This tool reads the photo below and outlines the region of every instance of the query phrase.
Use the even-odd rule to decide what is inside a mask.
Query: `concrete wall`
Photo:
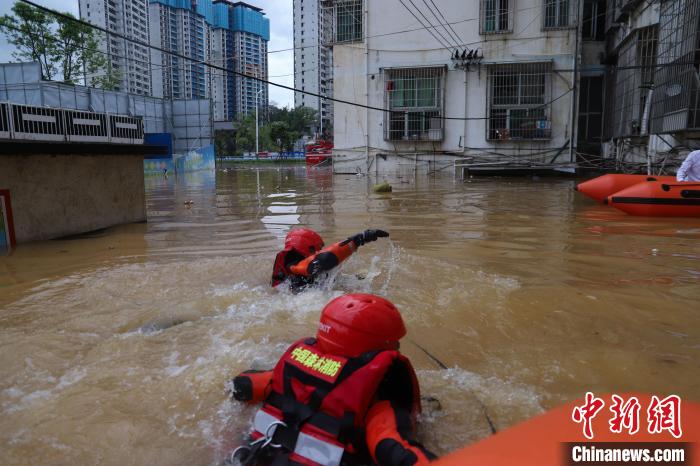
[[[17,243],[48,239],[86,232],[119,224],[146,221],[146,216],[143,165],[143,157],[131,155],[100,155],[96,156],[74,155],[19,155],[15,156],[0,156],[0,188],[10,190]]]

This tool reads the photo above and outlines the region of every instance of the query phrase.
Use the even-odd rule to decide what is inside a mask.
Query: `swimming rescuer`
[[[291,288],[296,291],[314,283],[315,279],[323,272],[329,271],[348,258],[358,247],[382,237],[389,237],[388,233],[382,230],[369,229],[348,238],[325,248],[323,240],[315,231],[305,228],[298,228],[290,231],[285,238],[284,249],[277,254],[274,264],[271,285],[274,287],[288,279]]]
[[[424,465],[436,457],[413,439],[417,416],[420,412],[420,390],[414,370],[408,359],[399,352],[399,341],[406,333],[404,323],[397,308],[386,299],[370,294],[348,294],[331,300],[322,310],[316,337],[298,340],[288,348],[273,370],[263,372],[245,371],[233,379],[232,395],[234,399],[250,403],[263,403],[254,418],[250,444],[236,449],[232,456],[244,464],[331,466],[369,464],[373,461],[380,466],[401,466]]]

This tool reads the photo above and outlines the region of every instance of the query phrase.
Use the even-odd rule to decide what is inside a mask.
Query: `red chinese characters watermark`
[[[605,404],[604,400],[595,397],[592,392],[587,392],[585,399],[586,401],[584,405],[575,407],[572,413],[572,421],[579,423],[583,423],[583,434],[589,439],[593,439],[592,420],[603,407]]]
[[[682,437],[681,418],[681,399],[676,395],[670,395],[661,400],[654,394],[647,409],[647,429],[650,434],[657,434],[667,431],[677,438]],[[608,422],[611,433],[622,433],[625,429],[630,436],[636,434],[640,428],[640,419],[641,403],[637,397],[631,396],[627,400],[613,393],[611,397],[612,403],[609,409],[612,415]],[[583,423],[583,435],[590,440],[594,438],[592,421],[605,405],[605,400],[595,397],[593,393],[587,391],[584,404],[573,408],[571,416],[573,421],[577,423]]]
[[[613,415],[612,419],[609,419],[610,431],[614,433],[621,433],[623,428],[626,428],[631,435],[637,433],[639,429],[639,414],[641,406],[638,399],[634,396],[629,398],[626,402],[619,395],[612,395],[613,405],[609,408]]]
[[[648,420],[648,429],[649,433],[660,433],[665,430],[669,431],[675,438],[680,438],[682,434],[681,421],[681,399],[676,395],[670,395],[661,400],[654,395],[647,410]]]

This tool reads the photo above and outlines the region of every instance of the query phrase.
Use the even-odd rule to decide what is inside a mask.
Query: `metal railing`
[[[4,102],[0,102],[0,138],[5,139],[44,141],[86,142],[94,142],[124,144],[144,144],[144,127],[142,118],[129,116],[59,108],[33,106]]]

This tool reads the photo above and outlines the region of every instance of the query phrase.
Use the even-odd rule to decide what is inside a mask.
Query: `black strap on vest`
[[[283,371],[283,385],[284,393],[273,392],[266,398],[266,403],[280,410],[287,427],[278,426],[273,436],[273,442],[281,445],[289,452],[294,451],[299,433],[303,425],[307,423],[316,427],[330,434],[343,444],[351,443],[357,451],[366,452],[364,430],[354,427],[355,413],[346,412],[342,418],[338,418],[319,411],[323,401],[332,390],[358,370],[374,359],[380,351],[369,351],[357,357],[348,359],[334,383],[332,383],[314,376],[291,364],[285,363]],[[315,387],[307,404],[297,400],[294,394],[292,381],[296,380],[308,386]],[[316,340],[310,339],[303,342],[308,345],[314,345]]]

